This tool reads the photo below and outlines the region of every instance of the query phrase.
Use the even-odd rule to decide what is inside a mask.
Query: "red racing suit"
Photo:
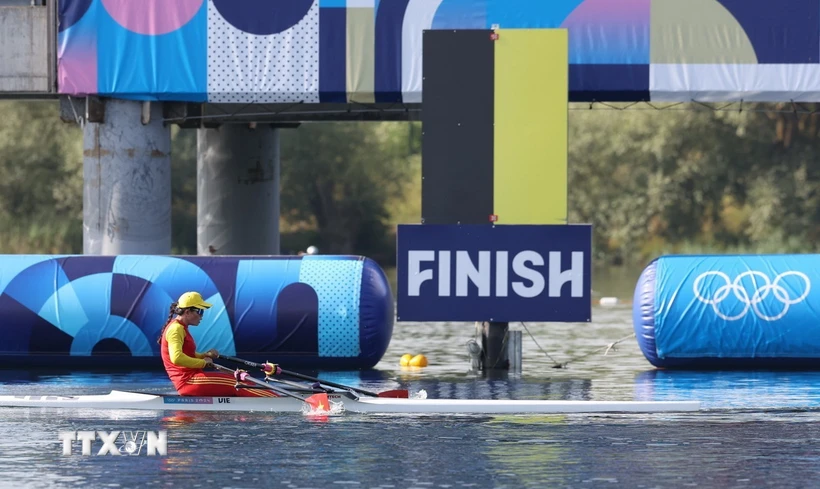
[[[244,397],[278,397],[274,392],[265,389],[245,388],[237,389],[235,377],[229,373],[209,372],[202,371],[206,365],[203,354],[196,352],[195,342],[187,326],[174,319],[166,325],[161,337],[161,354],[165,370],[177,391],[181,396]]]

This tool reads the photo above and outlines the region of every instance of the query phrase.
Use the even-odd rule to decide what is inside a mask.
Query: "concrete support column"
[[[163,125],[161,104],[119,100],[106,100],[104,108],[104,123],[87,122],[84,127],[83,253],[93,255],[139,254],[171,254],[171,178],[170,159],[171,145],[170,128]]]
[[[197,187],[197,243],[199,255],[275,255],[280,253],[279,217],[280,211],[280,192],[279,129],[269,125],[225,124],[216,129],[198,129]]]

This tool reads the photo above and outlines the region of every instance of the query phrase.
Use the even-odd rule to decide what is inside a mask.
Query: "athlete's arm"
[[[205,368],[206,362],[200,358],[193,358],[183,353],[182,348],[185,335],[184,329],[180,323],[173,323],[167,327],[165,335],[168,346],[168,351],[171,362],[178,366],[189,368]]]

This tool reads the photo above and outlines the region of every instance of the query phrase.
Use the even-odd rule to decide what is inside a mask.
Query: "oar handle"
[[[357,388],[320,379],[295,372],[282,369],[278,369],[284,374],[293,377],[314,382],[318,382],[328,386],[347,390],[374,397],[380,397],[378,393],[373,392]],[[254,368],[259,368],[266,372],[269,371],[265,368],[269,365],[254,362],[235,357],[220,354],[218,357],[231,361],[245,365]]]
[[[292,393],[286,390],[273,387],[258,380],[250,376],[245,376],[244,379],[253,383],[261,386],[266,389],[269,389],[279,394],[295,398],[303,402],[307,402],[305,398]],[[211,364],[217,369],[220,370],[233,373],[234,370],[224,366],[215,363]]]
[[[264,368],[264,365],[235,357],[230,356],[221,354],[217,357],[219,358],[229,360],[234,362],[243,364],[249,367],[256,368]]]
[[[309,381],[317,382],[332,387],[349,390],[374,397],[379,397],[378,393],[373,392],[333,382],[312,377],[295,372],[282,369],[283,374]]]

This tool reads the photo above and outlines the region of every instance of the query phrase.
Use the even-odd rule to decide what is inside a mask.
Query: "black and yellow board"
[[[423,36],[423,77],[422,222],[426,224],[567,224],[568,37],[566,29],[499,29],[495,30],[427,30]]]

